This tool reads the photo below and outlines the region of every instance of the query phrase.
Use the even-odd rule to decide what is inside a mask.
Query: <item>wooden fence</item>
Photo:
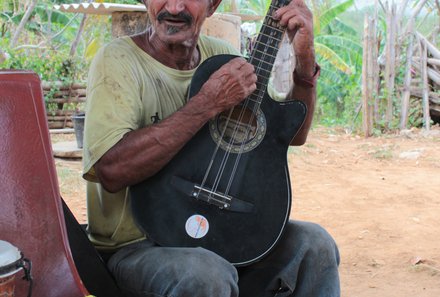
[[[73,128],[72,115],[73,115],[81,110],[83,104],[86,100],[86,87],[85,83],[81,83],[65,84],[61,82],[43,82],[42,86],[46,104],[47,117],[49,126],[49,129]]]
[[[400,98],[399,128],[407,129],[409,116],[412,110],[414,117],[414,106],[420,106],[419,111],[425,129],[430,130],[431,116],[440,119],[440,97],[439,93],[440,87],[440,50],[430,40],[434,41],[439,34],[440,28],[435,28],[431,36],[424,36],[414,28],[415,20],[427,1],[423,0],[413,9],[409,18],[403,16],[409,0],[404,0],[398,8],[394,1],[383,4],[380,0],[375,0],[375,13],[365,16],[364,29],[364,52],[362,90],[363,124],[364,135],[370,136],[373,130],[379,123],[389,129],[396,115],[396,98]],[[379,52],[380,36],[377,30],[379,8],[383,10],[386,16],[386,26],[385,47],[382,53]],[[397,70],[404,69],[404,80],[402,85],[396,85]]]

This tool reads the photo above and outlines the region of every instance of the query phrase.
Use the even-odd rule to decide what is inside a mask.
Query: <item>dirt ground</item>
[[[418,130],[406,131],[397,135],[386,135],[367,139],[363,137],[345,133],[343,129],[322,128],[315,128],[304,146],[290,149],[288,157],[294,195],[292,214],[293,219],[313,221],[323,225],[335,239],[339,246],[341,257],[340,272],[343,297],[440,297],[440,128],[436,127],[429,133]],[[80,161],[55,159],[62,194],[80,222],[86,222],[85,197],[85,186],[80,177]],[[61,136],[53,136],[54,141]]]

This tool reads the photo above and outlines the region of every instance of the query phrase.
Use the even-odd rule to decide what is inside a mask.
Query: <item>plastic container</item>
[[[85,113],[77,113],[79,114],[72,115],[72,120],[73,124],[78,148],[83,148],[83,139],[84,129]]]

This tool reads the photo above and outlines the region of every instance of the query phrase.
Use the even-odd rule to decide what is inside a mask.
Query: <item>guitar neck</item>
[[[280,26],[278,21],[272,18],[275,11],[279,8],[287,4],[287,1],[283,0],[273,0],[270,6],[267,14],[265,18],[258,36],[254,45],[250,56],[248,60],[254,67],[258,78],[257,89],[250,97],[255,101],[259,101],[259,94],[264,93],[266,89],[275,59],[278,52],[279,46],[285,32],[285,28]]]

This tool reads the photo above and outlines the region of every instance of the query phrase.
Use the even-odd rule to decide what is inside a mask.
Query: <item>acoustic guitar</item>
[[[302,102],[296,100],[281,102],[274,101],[268,94],[267,87],[279,45],[285,30],[271,17],[274,11],[287,3],[283,0],[274,0],[271,5],[248,61],[254,65],[258,78],[257,89],[241,103],[232,109],[224,112],[210,120],[158,174],[130,188],[132,212],[137,223],[147,236],[161,246],[180,247],[203,247],[220,255],[236,266],[248,265],[264,257],[277,243],[289,218],[291,203],[291,195],[287,156],[287,151],[289,144],[300,128],[305,118],[306,108]],[[208,59],[199,66],[192,80],[189,92],[189,99],[196,94],[212,73],[236,56],[230,55],[218,55]]]

